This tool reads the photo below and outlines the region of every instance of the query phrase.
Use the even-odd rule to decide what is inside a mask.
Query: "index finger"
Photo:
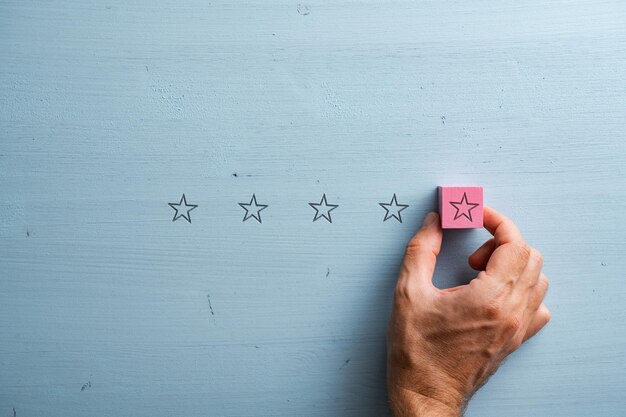
[[[484,206],[484,227],[494,236],[496,247],[506,243],[521,240],[523,240],[521,233],[512,220],[495,210],[487,206]]]

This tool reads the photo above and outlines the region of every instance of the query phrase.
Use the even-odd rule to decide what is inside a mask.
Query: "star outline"
[[[171,208],[175,210],[175,213],[172,222],[177,220],[182,217],[189,223],[191,223],[190,211],[198,207],[198,205],[192,204],[187,204],[185,193],[183,193],[181,198],[178,204],[174,203],[167,203]],[[179,208],[180,206],[191,207],[184,210]],[[186,214],[183,214],[182,211],[186,211]]]
[[[469,203],[467,200],[466,192],[464,192],[461,201],[456,202],[450,201],[448,202],[455,208],[456,212],[453,220],[456,221],[458,218],[463,217],[467,218],[471,222],[473,222],[471,211],[481,204],[477,203]],[[467,209],[467,213],[463,212],[459,215],[460,208],[456,206],[459,205],[472,206],[471,208]]]
[[[319,203],[308,203],[316,212],[314,216],[313,223],[321,218],[325,219],[332,224],[332,220],[330,212],[339,207],[339,205],[333,204],[328,204],[325,193],[324,193]],[[320,210],[317,206],[321,206],[323,205],[326,207],[330,207],[327,211],[320,216]]]
[[[242,222],[244,222],[253,217],[258,223],[262,224],[261,216],[260,212],[267,208],[269,206],[266,204],[259,204],[257,201],[254,193],[249,203],[238,203],[238,205],[246,211],[243,218]],[[256,210],[256,214],[249,214],[253,211],[245,207],[253,206],[253,202],[255,207],[261,207]]]
[[[386,212],[383,221],[384,222],[392,218],[394,218],[402,224],[401,212],[410,206],[403,204],[398,204],[397,199],[396,193],[394,193],[390,202],[388,203],[378,203]],[[396,210],[393,214],[390,215],[390,209],[386,206],[402,207]]]

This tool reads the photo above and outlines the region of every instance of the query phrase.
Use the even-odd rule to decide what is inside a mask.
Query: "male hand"
[[[387,382],[391,407],[396,417],[415,416],[460,416],[469,398],[488,378],[508,355],[540,330],[550,319],[549,309],[542,303],[548,287],[548,280],[542,272],[542,257],[538,251],[528,246],[512,221],[496,211],[485,206],[484,211],[484,226],[493,236],[469,257],[469,265],[480,273],[469,284],[443,290],[438,289],[431,283],[442,240],[442,233],[438,213],[428,213],[421,228],[409,243],[395,290],[393,309],[389,323],[387,336],[388,354]]]

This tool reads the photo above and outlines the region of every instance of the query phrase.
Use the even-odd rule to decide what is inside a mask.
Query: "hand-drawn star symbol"
[[[379,203],[380,206],[386,210],[385,216],[383,221],[386,221],[391,218],[395,218],[397,220],[402,223],[401,215],[400,213],[409,206],[402,204],[398,204],[396,194],[394,193],[390,203]]]
[[[269,206],[267,205],[257,203],[255,194],[254,193],[249,203],[238,203],[246,212],[242,221],[244,222],[250,218],[254,218],[260,223],[262,222],[260,212]]]
[[[453,220],[457,220],[457,218],[464,216],[471,222],[473,221],[472,219],[471,210],[480,205],[477,203],[468,203],[466,193],[463,193],[462,199],[458,202],[454,202],[450,201],[450,203],[456,210],[456,212]]]
[[[190,213],[189,212],[199,206],[197,205],[187,204],[185,194],[183,193],[179,203],[168,203],[169,206],[176,211],[172,221],[176,221],[177,219],[181,217],[191,223]]]
[[[323,196],[319,204],[313,203],[308,203],[316,212],[313,221],[314,222],[323,217],[329,222],[332,223],[330,212],[338,207],[338,205],[330,204],[327,203],[325,193]]]

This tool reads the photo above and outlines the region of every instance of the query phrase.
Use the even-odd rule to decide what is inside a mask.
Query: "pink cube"
[[[442,228],[479,228],[483,227],[483,188],[479,186],[438,186],[439,210]]]

